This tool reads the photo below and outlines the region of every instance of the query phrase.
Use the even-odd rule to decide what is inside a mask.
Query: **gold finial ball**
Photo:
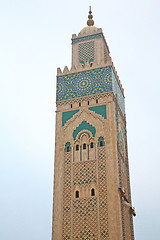
[[[94,24],[94,20],[92,19],[93,17],[91,9],[91,5],[89,8],[89,12],[87,24],[89,26],[93,26]]]
[[[87,22],[88,27],[89,26],[93,26],[94,24],[94,20],[93,19],[89,19]]]

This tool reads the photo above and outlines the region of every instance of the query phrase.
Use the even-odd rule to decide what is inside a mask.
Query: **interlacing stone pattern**
[[[79,62],[85,65],[86,62],[89,62],[90,63],[94,61],[95,51],[94,45],[94,41],[90,41],[90,42],[79,44]]]
[[[124,220],[125,234],[125,238],[126,240],[129,239],[133,239],[131,238],[130,223],[130,216],[129,207],[124,206],[123,210],[124,212]]]
[[[76,185],[84,185],[94,183],[95,185],[97,181],[96,174],[96,162],[94,161],[88,161],[90,162],[82,163],[75,163],[73,167],[74,171],[73,169],[73,183],[74,187]]]
[[[91,198],[83,199],[79,200],[77,199],[73,200],[73,214],[74,218],[73,225],[73,238],[71,239],[78,240],[98,240],[98,227],[97,229],[98,223],[97,204],[97,197],[93,197]]]
[[[123,203],[123,230],[124,236],[126,240],[128,239],[132,239],[131,234],[130,228],[131,224],[131,218],[130,220],[131,215],[129,211],[129,207],[124,205],[125,204],[123,200]],[[122,186],[124,187],[127,199],[129,199],[128,194],[129,196],[128,191],[128,182],[126,176],[127,176],[126,167],[124,169],[124,166],[121,166],[121,176]],[[123,161],[122,156],[118,156],[120,157],[120,162],[122,163]]]
[[[109,240],[108,229],[108,214],[107,197],[107,184],[106,175],[105,150],[105,146],[98,147],[98,173],[99,179],[98,183],[99,195],[99,212],[100,230],[100,239],[103,240]]]
[[[63,240],[70,240],[71,238],[71,152],[65,152],[64,155],[64,180],[63,201]]]

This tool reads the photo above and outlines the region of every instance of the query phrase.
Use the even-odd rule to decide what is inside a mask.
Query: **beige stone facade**
[[[122,100],[118,101],[118,95],[120,90],[121,98],[124,98],[124,92],[109,54],[109,50],[101,29],[91,26],[83,29],[78,36],[72,34],[72,67],[70,72],[66,66],[63,73],[59,68],[57,72],[57,99],[56,122],[55,156],[54,171],[54,188],[53,211],[53,223],[52,240],[84,239],[97,240],[103,239],[112,240],[134,240],[132,213],[134,212],[132,208],[131,201],[128,160],[127,143],[126,123]],[[102,74],[102,71],[107,71],[106,75],[101,75],[104,80],[101,85],[97,80],[98,74]],[[70,89],[73,83],[74,92]],[[117,84],[115,89],[113,81]],[[116,95],[116,88],[119,89]],[[94,81],[92,76],[96,76]]]

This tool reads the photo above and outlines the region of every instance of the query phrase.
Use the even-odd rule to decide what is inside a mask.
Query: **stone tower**
[[[135,213],[131,203],[131,197],[128,158],[124,92],[110,55],[109,49],[101,28],[95,27],[91,10],[90,8],[87,24],[88,26],[81,30],[78,36],[72,34],[72,66],[70,70],[66,66],[62,72],[60,68],[57,69],[56,122],[54,182],[53,221],[52,240],[80,240],[84,239],[97,240],[134,240],[133,221],[132,217]]]

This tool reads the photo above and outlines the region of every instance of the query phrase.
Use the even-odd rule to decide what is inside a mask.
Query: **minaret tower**
[[[130,183],[127,144],[127,138],[124,91],[110,56],[109,48],[106,41],[101,28],[95,28],[91,9],[90,7],[87,25],[87,27],[83,28],[78,35],[72,34],[72,65],[70,71],[66,65],[62,73],[60,68],[57,69],[56,122],[55,145],[54,182],[53,223],[52,240],[114,240],[134,240],[133,223],[132,217],[135,213],[131,203]]]

